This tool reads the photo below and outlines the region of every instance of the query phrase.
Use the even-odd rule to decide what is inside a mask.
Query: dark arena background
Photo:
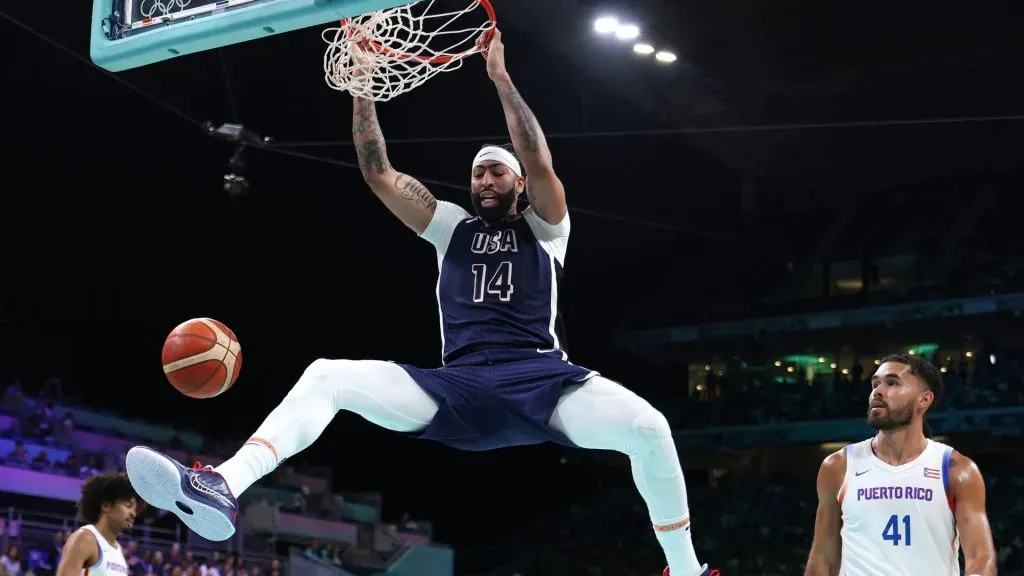
[[[885,3],[665,1],[495,0],[511,76],[546,132],[574,219],[560,303],[571,359],[635,389],[669,417],[686,474],[696,550],[725,576],[803,575],[813,530],[816,472],[824,455],[872,434],[865,421],[870,377],[881,355],[902,351],[926,356],[942,368],[948,392],[929,420],[937,437],[975,460],[984,475],[1000,575],[1024,574],[1024,194],[1024,44],[1020,40],[1021,5],[1005,2],[944,8],[927,2]],[[435,367],[440,361],[434,249],[394,219],[362,182],[351,143],[351,97],[325,86],[320,31],[315,27],[109,74],[89,62],[90,3],[8,2],[0,8],[0,44],[4,48],[0,305],[0,491],[0,541],[6,554],[18,548],[19,576],[53,574],[62,535],[78,526],[73,507],[84,476],[123,467],[126,449],[139,443],[170,451],[185,463],[217,464],[235,452],[315,358],[384,359]],[[388,432],[342,412],[316,443],[246,492],[237,536],[216,546],[191,534],[171,516],[148,507],[124,542],[135,555],[132,574],[183,575],[607,576],[660,574],[665,563],[623,455],[545,445],[471,454]],[[509,140],[500,104],[479,56],[377,109],[394,166],[423,180],[436,196],[468,207],[469,162],[482,143]],[[171,328],[195,316],[216,318],[236,331],[245,357],[239,381],[221,397],[195,401],[172,389],[161,369],[160,349]],[[676,52],[675,62],[661,62],[594,30],[594,19],[608,12],[639,26],[642,37]],[[261,140],[245,147],[210,136],[206,125],[239,124]],[[244,177],[244,183],[225,187],[226,174]]]

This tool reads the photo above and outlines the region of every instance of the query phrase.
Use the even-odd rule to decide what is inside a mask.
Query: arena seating
[[[864,417],[870,386],[870,376],[875,367],[874,360],[883,354],[875,353],[855,364],[831,366],[812,357],[809,362],[818,371],[813,380],[808,378],[808,361],[796,359],[768,364],[763,371],[737,370],[700,363],[691,370],[689,396],[679,399],[665,411],[672,411],[673,420],[691,428],[718,426],[761,425],[789,422]],[[928,358],[945,370],[946,394],[933,413],[1024,405],[1024,372],[1021,368],[1023,359],[1001,352],[994,363],[986,350],[957,351],[956,358],[936,349]],[[783,372],[792,366],[792,372]]]
[[[276,549],[256,552],[218,549],[179,532],[172,517],[152,515],[144,519],[133,546],[135,574],[215,574],[235,576],[282,573],[297,553],[307,570],[337,574],[371,574],[383,572],[406,543],[430,544],[430,523],[403,519],[393,524],[379,523],[379,496],[363,496],[357,502],[296,484],[292,477],[271,478],[252,490],[246,514],[255,524],[264,510],[289,513],[300,521],[302,530],[315,530],[315,521],[350,523],[352,534],[341,539],[340,524],[326,524],[319,538],[283,534]],[[826,423],[863,419],[874,355],[864,355],[863,365],[845,364],[815,375],[805,364],[829,364],[815,359],[785,359],[761,372],[695,365],[690,373],[689,393],[666,398],[665,411],[684,435],[750,427],[759,431],[787,425]],[[816,505],[812,474],[797,478],[774,474],[715,474],[700,470],[687,474],[697,549],[727,575],[762,576],[801,573],[807,555]],[[653,575],[664,561],[646,520],[643,505],[627,475],[612,469],[594,478],[603,485],[596,500],[565,501],[565,506],[540,515],[509,546],[506,565],[493,567],[488,575],[616,576]],[[115,432],[81,426],[76,408],[70,420],[60,406],[23,397],[13,386],[0,402],[0,463],[9,470],[44,474],[76,481],[98,470],[116,469],[124,454],[110,451],[108,441],[129,442]],[[967,414],[995,410],[1018,411],[1024,404],[1024,362],[1010,351],[979,348],[954,354],[944,349],[926,349],[932,360],[944,368],[948,392],[935,414]],[[973,455],[984,473],[989,491],[989,515],[999,555],[1000,574],[1024,576],[1024,542],[1016,531],[1024,522],[1024,477],[1014,463],[996,454]],[[73,527],[74,520],[54,513],[44,518],[35,502],[33,526],[16,524],[8,514],[0,531],[6,542],[23,543],[22,565],[36,574],[48,574],[62,530]],[[375,525],[377,541],[390,543],[371,550],[355,547],[356,525]],[[1004,437],[1022,434],[1012,425],[1003,431]],[[44,525],[60,525],[47,533],[37,527]],[[765,378],[774,368],[781,377]],[[161,433],[169,444],[174,436]],[[183,461],[190,459],[179,447]]]
[[[775,477],[753,477],[726,479],[710,482],[706,476],[690,475],[688,481],[695,546],[701,556],[715,562],[724,575],[775,576],[802,574],[811,542],[816,504],[813,476],[801,482]],[[530,526],[523,534],[523,541],[542,542],[548,545],[534,556],[511,564],[503,570],[491,572],[488,576],[511,576],[515,574],[546,576],[658,576],[656,568],[661,560],[661,552],[646,520],[643,504],[626,474],[606,474],[598,480],[604,484],[598,499],[571,503],[566,510],[553,511]],[[1024,576],[1024,541],[1017,532],[1024,523],[1024,476],[1012,471],[1013,466],[995,460],[978,462],[985,472],[989,492],[1000,495],[989,511],[994,538],[996,542],[1001,576]]]
[[[343,564],[349,569],[409,563],[432,563],[442,576],[450,574],[451,550],[431,544],[431,522],[405,519],[395,524],[380,523],[380,494],[329,494],[327,480],[282,467],[243,495],[240,536],[221,549],[185,530],[173,515],[150,508],[143,513],[134,532],[132,568],[138,574],[212,575],[210,567],[218,567],[219,575],[247,576],[280,573],[287,568],[289,548],[319,536],[326,542],[330,553],[317,558],[337,575]],[[132,422],[26,395],[18,382],[6,387],[0,406],[0,492],[5,512],[0,521],[0,538],[4,543],[24,547],[20,560],[23,570],[40,575],[53,573],[60,539],[79,524],[71,515],[82,479],[101,471],[123,471],[124,457],[129,446],[142,442],[160,447],[186,464],[193,462],[192,454],[213,465],[222,461],[222,456],[203,453],[214,450],[197,435],[178,432],[149,423]],[[364,550],[355,544],[360,526],[376,527],[371,547]],[[256,536],[245,541],[243,531]]]

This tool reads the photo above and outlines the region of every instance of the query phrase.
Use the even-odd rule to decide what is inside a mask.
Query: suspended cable
[[[203,129],[203,124],[179,109],[161,100],[152,94],[141,89],[112,73],[95,65],[92,61],[82,56],[47,36],[37,31],[13,16],[4,12],[0,12],[0,16],[26,31],[79,61],[103,73],[117,82],[143,96],[189,123]]]
[[[688,226],[685,227],[624,216],[609,214],[602,212],[574,206],[571,208],[573,212],[634,225],[643,226],[692,235],[699,235],[712,236],[713,232]],[[283,155],[359,170],[358,164],[336,159],[323,157],[287,149],[280,148],[275,145],[261,144],[249,144],[249,147]],[[468,192],[470,187],[463,184],[458,184],[441,180],[416,176],[417,180],[426,185]]]
[[[233,121],[240,122],[239,115],[235,99],[230,80],[230,75],[226,58],[223,48],[218,48],[218,54],[221,66],[221,71],[225,90]]]
[[[616,131],[564,132],[545,133],[545,138],[550,140],[565,139],[651,136],[722,133],[739,133],[812,130],[821,129],[923,125],[968,123],[1020,121],[1024,120],[1024,115],[1006,115],[1002,116],[984,116],[891,120],[835,122],[798,124],[745,125],[699,128],[682,128]],[[507,140],[507,134],[496,135],[389,138],[387,144],[409,144],[487,142],[498,140]],[[326,140],[324,141],[298,141],[277,143],[281,148],[351,146],[352,140]]]

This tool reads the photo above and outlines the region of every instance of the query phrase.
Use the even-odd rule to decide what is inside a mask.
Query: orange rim
[[[459,54],[428,57],[410,54],[400,51],[396,51],[382,45],[375,41],[371,40],[370,43],[377,52],[387,54],[402,60],[412,59],[431,64],[444,64],[465,57],[473,51],[468,50]],[[491,23],[496,25],[496,15],[490,0],[475,0],[483,7],[486,12]],[[489,42],[493,36],[494,28],[492,27],[486,34],[486,41]],[[350,19],[347,18],[340,21],[343,27]]]

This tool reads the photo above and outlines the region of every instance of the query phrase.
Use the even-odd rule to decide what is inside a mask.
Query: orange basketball
[[[242,363],[242,357],[240,345],[234,333],[222,323],[208,318],[197,318],[186,321],[174,328],[166,339],[162,351],[162,360],[164,372],[172,385],[179,391],[189,397],[202,399],[215,397],[227,391],[236,382]]]

